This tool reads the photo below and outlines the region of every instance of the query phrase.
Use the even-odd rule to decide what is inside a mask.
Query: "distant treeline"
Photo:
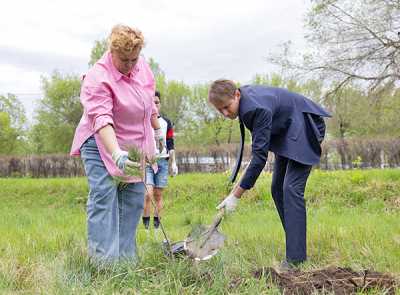
[[[339,169],[400,167],[400,138],[396,139],[367,140],[363,139],[341,140],[334,140],[326,141],[323,145],[323,151],[319,168],[326,170]],[[0,177],[75,177],[84,175],[84,170],[80,158],[73,157],[63,154],[55,154],[53,155],[29,156],[8,156],[0,157]],[[221,172],[229,170],[234,165],[236,157],[238,144],[224,144],[226,145],[193,148],[187,147],[177,151],[177,160],[180,173],[195,172]],[[273,163],[273,155],[270,154],[265,169],[271,171]],[[250,145],[245,146],[244,161],[248,161],[250,157]]]

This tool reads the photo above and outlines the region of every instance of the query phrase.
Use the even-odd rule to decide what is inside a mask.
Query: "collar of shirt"
[[[133,68],[129,73],[128,75],[125,75],[121,73],[117,70],[113,64],[112,59],[111,52],[107,51],[105,55],[104,62],[104,63],[111,73],[116,82],[124,78],[134,80],[134,78],[139,71],[140,67],[139,63],[141,62],[141,58],[140,56],[136,64]]]

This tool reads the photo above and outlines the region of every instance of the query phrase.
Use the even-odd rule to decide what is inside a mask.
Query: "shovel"
[[[199,234],[195,234],[191,235],[184,241],[183,246],[184,249],[189,256],[197,260],[205,260],[209,259],[217,253],[219,249],[223,246],[225,238],[218,230],[218,226],[219,226],[223,218],[225,213],[225,209],[223,207],[218,213],[209,227]],[[248,166],[247,164],[240,178],[236,184],[232,189],[230,193],[232,194],[240,183],[243,177],[247,170]]]

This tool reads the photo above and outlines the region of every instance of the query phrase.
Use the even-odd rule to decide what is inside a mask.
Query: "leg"
[[[154,196],[156,207],[156,211],[154,212],[154,216],[156,216],[161,217],[161,213],[163,208],[163,200],[162,196],[163,188],[154,188]]]
[[[147,189],[145,198],[143,214],[143,219],[142,217],[143,224],[146,229],[149,229],[150,219],[150,217],[152,205],[151,201],[153,197],[153,193],[154,181],[155,176],[153,168],[150,166],[146,166],[145,171],[146,183],[146,187]]]
[[[143,217],[149,217],[151,213],[152,203],[151,205],[151,200],[153,197],[153,186],[151,185],[146,185],[147,191],[145,197],[144,208],[143,213]]]
[[[117,188],[111,177],[108,173],[100,156],[95,139],[91,136],[83,145],[81,149],[81,158],[82,158],[89,185],[89,195],[87,203],[87,217],[88,239],[88,249],[89,255],[97,260],[104,261],[111,261],[116,260],[119,256],[119,239],[118,235],[119,229],[118,209]]]
[[[154,190],[154,196],[156,204],[156,209],[157,209],[154,213],[154,228],[158,228],[159,226],[159,219],[161,218],[161,214],[163,207],[163,200],[162,196],[163,190],[167,185],[168,179],[168,160],[164,159],[159,159],[157,162],[158,167],[158,171],[155,175],[154,180],[155,185]]]
[[[271,193],[281,221],[283,228],[285,229],[284,207],[283,200],[283,185],[287,167],[288,159],[282,156],[275,155],[275,159],[274,163],[271,188]]]
[[[141,183],[130,183],[127,188],[119,192],[119,211],[120,213],[119,218],[120,222],[119,231],[119,248],[120,256],[125,258],[136,259],[136,231],[144,206],[144,196],[145,190],[144,183],[140,182]]]
[[[306,248],[306,209],[304,197],[304,193],[307,180],[313,166],[302,164],[292,160],[289,160],[283,187],[284,216],[285,222],[286,246],[286,257],[287,261],[293,263],[305,261],[307,259]]]
[[[156,209],[154,212],[154,217],[153,224],[155,229],[158,229],[161,217],[161,213],[163,205],[162,193],[163,189],[161,188],[155,188],[154,191],[154,197],[156,205]]]

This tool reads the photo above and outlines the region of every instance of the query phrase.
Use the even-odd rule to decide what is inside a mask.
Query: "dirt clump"
[[[292,270],[287,272],[282,272],[270,267],[263,267],[253,272],[253,276],[259,279],[266,278],[267,284],[274,283],[281,289],[284,295],[305,295],[318,293],[323,294],[327,293],[331,294],[342,295],[353,294],[370,290],[380,290],[385,294],[394,295],[398,284],[393,276],[386,274],[368,270],[357,272],[349,268],[333,267],[309,271]]]

